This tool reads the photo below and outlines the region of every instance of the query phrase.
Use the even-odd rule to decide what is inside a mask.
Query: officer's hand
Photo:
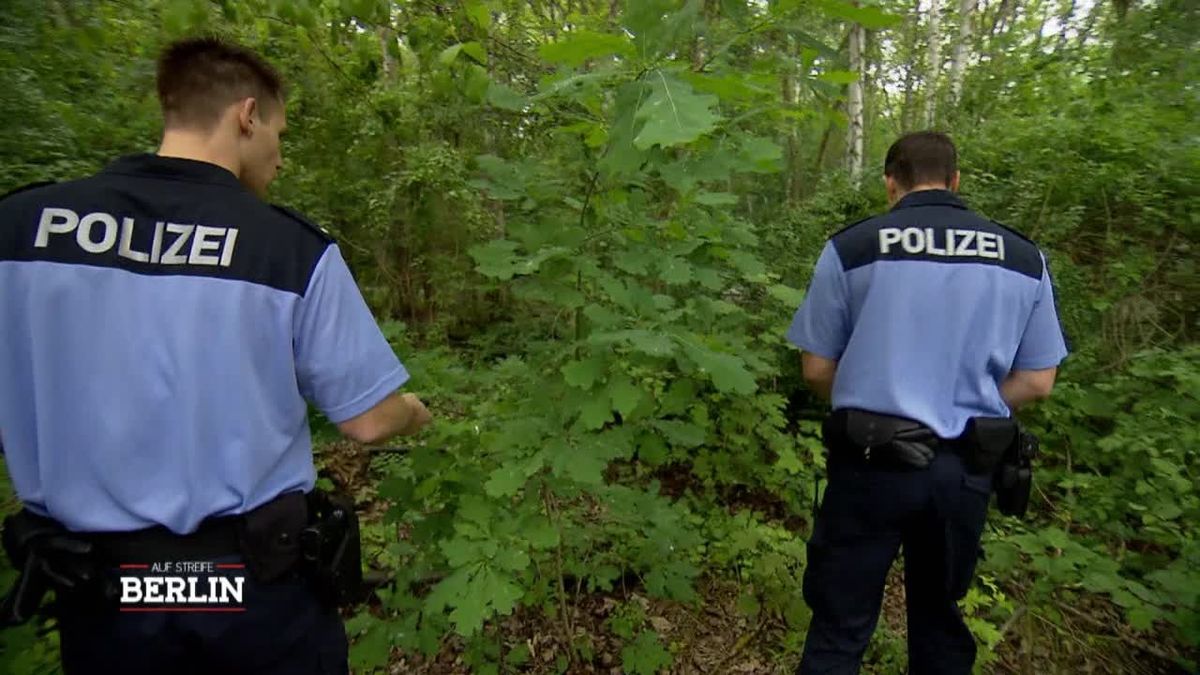
[[[416,433],[431,421],[432,415],[420,399],[415,395],[411,393],[406,393],[401,396],[402,400],[409,412],[409,421],[405,428],[401,433],[404,435],[410,435]]]

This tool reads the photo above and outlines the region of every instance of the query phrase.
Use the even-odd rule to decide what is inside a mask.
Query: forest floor
[[[674,658],[670,673],[682,675],[778,675],[794,672],[799,660],[797,637],[782,618],[762,611],[752,618],[738,609],[739,585],[732,579],[704,577],[696,586],[700,600],[693,605],[648,597],[642,588],[625,586],[608,593],[578,594],[570,610],[570,631],[575,646],[586,645],[593,656],[586,664],[577,660],[567,668],[567,673],[620,675],[624,640],[613,634],[608,623],[616,609],[634,602],[641,606],[647,622],[669,647]],[[1165,629],[1149,640],[1125,628],[1118,609],[1104,596],[1092,596],[1073,606],[1059,604],[1055,622],[1045,616],[1044,607],[1031,611],[1023,607],[1002,627],[1003,635],[993,662],[982,669],[983,673],[1032,675],[1078,673],[1149,675],[1187,675],[1171,658],[1184,652]],[[354,496],[364,526],[382,521],[387,508],[374,488],[382,476],[375,455],[359,445],[343,441],[327,446],[318,454],[321,474]],[[517,672],[544,674],[561,672],[557,662],[566,651],[567,622],[524,607],[501,622],[506,650],[525,645],[530,658]],[[890,648],[869,650],[862,673],[883,675],[904,672],[902,658],[906,624],[903,573],[898,564],[889,575],[876,642],[890,642]],[[432,659],[393,650],[388,675],[471,675],[472,669],[464,662],[461,640],[446,638],[439,653]]]

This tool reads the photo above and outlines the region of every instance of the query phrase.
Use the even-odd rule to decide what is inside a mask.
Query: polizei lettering
[[[897,246],[906,253],[951,257],[973,257],[1000,260],[1005,260],[1004,237],[998,234],[974,230],[946,228],[940,231],[930,228],[909,227],[904,229],[896,228],[880,228],[878,235],[880,254],[887,254]]]
[[[42,211],[34,244],[36,248],[48,247],[51,236],[73,235],[78,246],[89,254],[105,254],[117,246],[117,255],[137,262],[161,265],[188,265],[229,267],[232,261],[239,229],[157,221],[154,226],[151,248],[147,251],[136,250],[133,245],[135,220],[130,217],[117,218],[107,213],[97,212],[80,216],[71,209],[47,207]]]

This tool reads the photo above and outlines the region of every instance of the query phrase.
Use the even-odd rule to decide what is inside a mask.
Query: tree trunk
[[[920,0],[914,0],[912,12],[906,19],[906,25],[907,37],[905,43],[905,68],[903,108],[901,114],[901,128],[903,132],[909,132],[915,125],[916,112],[915,110],[916,66],[920,26]]]
[[[863,150],[864,98],[863,91],[864,69],[863,56],[865,37],[865,30],[861,25],[854,23],[850,26],[849,45],[850,68],[856,79],[849,84],[848,107],[849,126],[847,142],[847,163],[852,186],[857,189],[861,182],[863,163]]]
[[[785,190],[789,203],[794,204],[798,202],[800,194],[799,186],[801,182],[800,155],[800,147],[796,125],[788,124],[786,135],[786,161]],[[795,73],[790,65],[784,71],[781,78],[781,96],[784,108],[790,111],[795,106],[796,96]],[[790,40],[785,48],[791,50]]]
[[[377,33],[380,45],[382,57],[382,72],[384,80],[391,80],[395,72],[395,60],[390,47],[395,38],[392,35],[390,28],[380,25],[377,29]]]
[[[936,105],[938,77],[941,66],[940,55],[940,0],[930,0],[928,39],[929,60],[926,81],[926,90],[924,124],[925,128],[931,128],[934,124],[937,110]]]
[[[972,21],[975,8],[976,0],[960,0],[959,11],[959,27],[957,40],[952,57],[950,69],[951,85],[951,109],[958,105],[961,94],[966,62],[969,52],[972,30]]]

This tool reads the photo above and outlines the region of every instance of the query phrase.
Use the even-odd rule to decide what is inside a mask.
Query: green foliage
[[[621,650],[622,666],[625,672],[637,675],[654,675],[661,670],[670,666],[673,660],[669,651],[661,645],[656,634],[652,631],[643,631],[629,644]]]
[[[823,464],[818,421],[825,409],[801,385],[797,359],[781,338],[827,235],[886,206],[878,176],[884,149],[931,96],[961,149],[964,195],[975,208],[1034,237],[1048,251],[1060,311],[1074,350],[1053,397],[1025,416],[1044,438],[1033,518],[1025,523],[993,518],[981,580],[963,602],[985,668],[998,663],[1015,636],[1000,631],[1021,606],[1051,617],[1059,604],[1101,599],[1118,608],[1126,630],[1146,641],[1200,646],[1199,452],[1196,240],[1200,228],[1195,133],[1195,8],[1178,0],[1116,10],[1097,2],[1057,44],[1038,24],[1058,10],[1041,2],[1004,19],[991,3],[981,11],[961,101],[954,106],[924,69],[925,29],[892,3],[641,0],[622,3],[534,3],[488,0],[436,4],[362,0],[159,0],[144,3],[12,0],[0,12],[3,186],[84,175],[120,153],[153,150],[159,132],[151,61],[159,45],[181,35],[210,31],[255,44],[280,66],[291,85],[285,164],[273,198],[303,211],[335,233],[365,295],[439,420],[407,453],[388,463],[376,493],[388,506],[385,522],[363,526],[372,553],[395,577],[348,625],[355,670],[383,669],[396,651],[429,655],[452,647],[475,672],[519,670],[532,655],[510,644],[500,628],[537,614],[566,634],[581,594],[618,596],[606,629],[620,640],[623,670],[647,674],[671,667],[679,643],[665,644],[631,594],[694,607],[706,601],[707,583],[736,585],[736,613],[786,630],[771,648],[782,662],[795,661],[810,614],[800,594],[813,473]],[[841,48],[848,21],[868,28],[867,183],[854,189],[841,166],[846,88],[856,77]],[[1,633],[0,671],[47,672],[58,655],[49,625]],[[883,629],[867,654],[870,668],[902,669],[904,640]],[[578,636],[565,639],[554,667],[566,673],[595,655]],[[317,442],[335,439],[337,429],[313,415]]]

